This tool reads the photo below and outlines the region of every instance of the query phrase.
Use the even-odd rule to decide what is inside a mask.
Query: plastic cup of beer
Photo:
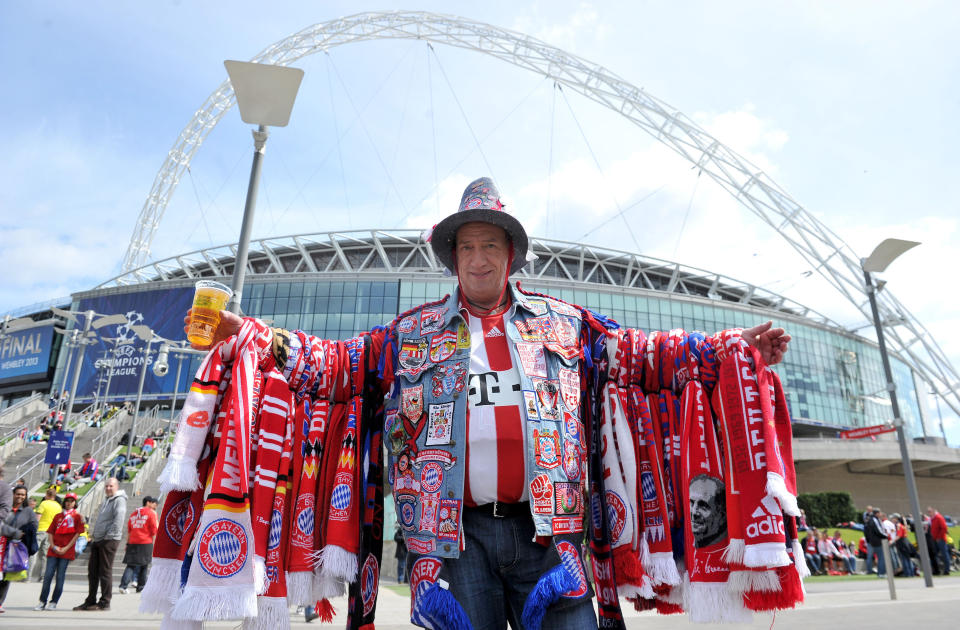
[[[211,345],[213,341],[215,332],[220,322],[220,311],[226,308],[227,303],[233,293],[230,288],[218,282],[207,280],[201,280],[195,284],[195,293],[187,333],[187,338],[192,344],[203,347]]]

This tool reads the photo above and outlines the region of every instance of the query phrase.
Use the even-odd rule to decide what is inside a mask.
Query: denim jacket
[[[394,321],[387,335],[393,339],[393,387],[385,407],[385,428],[389,449],[389,474],[398,519],[411,552],[446,557],[459,557],[465,477],[467,390],[470,386],[470,334],[456,294],[412,309]],[[584,497],[586,485],[586,440],[580,410],[582,388],[580,336],[583,317],[579,309],[552,298],[529,295],[511,286],[513,303],[504,318],[507,338],[523,392],[523,406],[526,484],[537,535],[547,536],[583,531]]]

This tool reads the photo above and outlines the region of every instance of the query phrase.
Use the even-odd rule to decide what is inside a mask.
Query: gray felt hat
[[[434,254],[440,262],[452,272],[456,273],[453,253],[457,230],[466,223],[477,222],[489,223],[505,230],[513,245],[514,255],[510,273],[514,273],[527,264],[528,237],[523,227],[517,219],[503,210],[499,191],[490,177],[481,177],[470,183],[465,189],[458,210],[444,219],[433,228],[430,241]]]

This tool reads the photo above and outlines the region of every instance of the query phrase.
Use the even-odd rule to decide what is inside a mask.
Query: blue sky
[[[960,217],[955,191],[959,57],[954,53],[960,6],[950,2],[516,2],[400,4],[355,2],[204,2],[39,2],[5,4],[0,17],[0,54],[5,61],[0,107],[7,142],[0,158],[0,257],[11,269],[0,283],[0,312],[92,287],[116,275],[142,206],[165,157],[197,109],[225,78],[223,59],[247,59],[301,29],[345,15],[382,9],[414,9],[455,14],[525,33],[604,67],[678,109],[760,168],[863,256],[888,235],[923,241],[884,275],[890,289],[936,336],[955,365],[960,365],[957,304],[942,279],[941,267],[955,256]],[[625,213],[636,238],[617,219],[589,234],[588,243],[632,250],[720,272],[785,294],[853,327],[867,322],[815,276],[776,233],[680,159],[620,117],[523,69],[468,51],[414,41],[375,41],[338,47],[297,61],[306,74],[289,128],[271,130],[253,236],[374,227],[429,227],[453,208],[466,181],[492,171],[509,206],[534,235],[577,241],[622,208],[654,194]],[[176,190],[154,238],[153,255],[159,258],[237,239],[250,160],[250,132],[233,109],[207,137]],[[951,415],[947,422],[960,442],[960,425]]]

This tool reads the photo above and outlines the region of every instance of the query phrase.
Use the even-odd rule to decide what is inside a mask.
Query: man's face
[[[497,226],[479,222],[464,224],[456,233],[456,260],[461,290],[470,301],[481,307],[490,308],[496,306],[504,286],[508,271],[508,262],[511,246],[505,231]]]
[[[151,502],[147,502],[147,503],[146,507],[150,509],[151,510],[155,511],[157,507],[157,502],[153,501]]]
[[[13,504],[17,506],[22,505],[26,499],[27,495],[27,492],[25,488],[17,488],[13,494]]]
[[[707,479],[696,479],[691,483],[689,495],[691,518],[691,527],[695,540],[706,540],[725,529],[725,514],[717,504],[717,484]]]
[[[118,482],[115,478],[110,478],[105,484],[104,490],[107,497],[111,496],[117,491],[118,487]]]

